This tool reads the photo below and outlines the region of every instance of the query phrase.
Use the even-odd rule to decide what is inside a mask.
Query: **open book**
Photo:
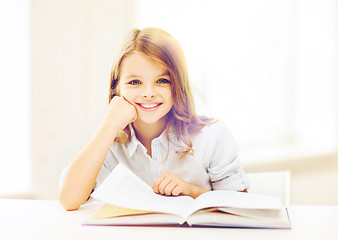
[[[164,196],[154,193],[151,187],[149,186],[122,164],[118,165],[100,186],[90,195],[95,199],[100,200],[106,203],[93,217],[84,223],[84,225],[105,225],[128,226],[193,226],[216,227],[235,227],[258,228],[291,228],[287,210],[282,204],[279,198],[271,196],[266,196],[249,193],[223,190],[210,191],[201,195],[195,199],[188,196],[180,196],[176,197]]]

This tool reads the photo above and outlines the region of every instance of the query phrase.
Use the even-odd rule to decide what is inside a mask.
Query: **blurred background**
[[[338,88],[337,84],[338,50],[338,0],[173,0],[169,1],[147,0],[0,0],[0,77],[1,81],[0,96],[1,117],[0,132],[1,149],[0,168],[0,197],[21,198],[56,199],[60,174],[89,140],[103,120],[108,100],[109,72],[114,52],[122,36],[132,28],[159,27],[174,35],[181,44],[185,53],[199,113],[219,118],[228,126],[238,141],[242,163],[246,172],[291,171],[291,204],[315,204],[338,205],[338,146],[337,142],[338,132]]]

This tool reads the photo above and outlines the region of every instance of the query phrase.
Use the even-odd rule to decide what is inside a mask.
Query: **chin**
[[[163,122],[165,122],[166,118],[165,116],[158,117],[152,116],[139,116],[138,121],[139,121],[146,124],[155,124]]]
[[[139,121],[147,124],[153,124],[158,123],[160,119],[155,119],[143,118],[139,118]]]

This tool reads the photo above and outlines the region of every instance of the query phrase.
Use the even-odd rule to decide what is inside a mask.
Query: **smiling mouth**
[[[151,110],[155,109],[163,103],[153,103],[145,104],[137,103],[137,105],[146,110]]]

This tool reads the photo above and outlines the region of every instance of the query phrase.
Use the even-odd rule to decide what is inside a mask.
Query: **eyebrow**
[[[168,76],[169,78],[169,75],[168,71],[166,71],[156,76],[156,78],[163,77],[164,76]],[[136,74],[132,74],[125,77],[129,79],[132,78],[140,78],[140,76]]]

